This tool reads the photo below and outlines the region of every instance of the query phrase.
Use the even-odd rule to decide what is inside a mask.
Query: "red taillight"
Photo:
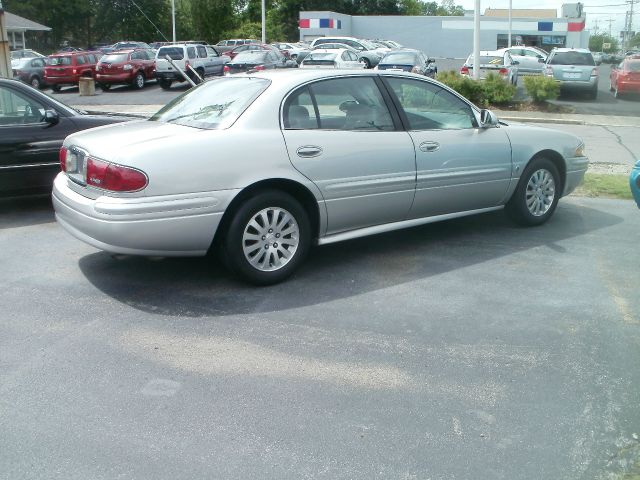
[[[184,69],[185,73],[188,73],[190,64],[187,60],[185,63],[185,65]]]
[[[263,65],[259,65],[255,67],[254,66],[254,70],[259,71],[265,70],[266,67]]]
[[[460,73],[462,75],[468,75],[469,73],[469,68],[467,66],[463,66],[462,68],[461,66]]]
[[[223,68],[223,72],[226,73],[230,73],[231,70],[229,66],[225,65]]]
[[[66,165],[67,155],[68,149],[65,147],[61,147],[59,153],[59,158],[61,170],[62,172],[66,172]]]
[[[591,74],[591,76],[598,76],[599,74],[599,72],[597,68],[593,68]]]
[[[503,76],[506,76],[508,73],[508,69],[504,68],[500,68],[502,69],[499,69],[499,74]]]
[[[146,175],[142,172],[135,169],[106,162],[89,157],[87,160],[86,171],[86,181],[87,185],[91,185],[106,190],[120,192],[129,192],[141,190],[147,186],[148,182]]]

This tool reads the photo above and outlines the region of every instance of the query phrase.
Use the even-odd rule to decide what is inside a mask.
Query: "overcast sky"
[[[587,28],[594,33],[596,19],[599,32],[609,32],[609,24],[608,20],[612,18],[611,31],[613,36],[617,38],[620,31],[624,29],[625,11],[627,11],[629,6],[624,0],[589,0],[582,2],[585,8],[587,23]],[[560,17],[561,13],[561,5],[564,3],[574,3],[568,1],[564,2],[560,1],[546,0],[512,0],[512,8],[545,8],[556,9]],[[508,8],[509,4],[509,0],[481,0],[481,12],[488,8]],[[640,0],[636,0],[634,6],[634,17],[633,28],[636,32],[640,31]],[[461,5],[468,10],[473,10],[475,5],[474,0],[454,0],[454,3]]]

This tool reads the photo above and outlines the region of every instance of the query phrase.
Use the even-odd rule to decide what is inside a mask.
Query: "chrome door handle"
[[[435,142],[422,142],[419,146],[420,150],[424,152],[432,152],[437,151],[440,147],[439,143]]]
[[[301,146],[296,150],[297,156],[305,158],[310,158],[315,157],[321,155],[322,151],[323,151],[321,147],[315,146]]]

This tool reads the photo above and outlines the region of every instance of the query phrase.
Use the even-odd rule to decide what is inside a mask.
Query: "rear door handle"
[[[297,156],[305,158],[310,158],[315,157],[321,155],[322,151],[323,151],[321,147],[317,146],[301,146],[296,150]]]
[[[422,142],[419,146],[420,150],[424,152],[432,152],[437,151],[440,147],[439,143],[435,142]]]

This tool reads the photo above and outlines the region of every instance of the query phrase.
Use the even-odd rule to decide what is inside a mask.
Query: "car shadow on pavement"
[[[213,260],[202,258],[176,259],[150,259],[131,256],[123,257],[101,252],[88,255],[79,259],[79,267],[88,280],[101,291],[118,301],[145,312],[181,317],[219,316],[280,311],[328,302],[394,286],[482,263],[537,247],[548,247],[550,261],[567,253],[561,242],[622,222],[621,218],[606,212],[575,204],[561,204],[554,217],[544,226],[533,228],[517,228],[500,211],[314,248],[302,268],[288,281],[271,287],[254,287],[240,282]]]
[[[44,194],[40,196],[0,199],[0,230],[11,228],[32,226],[47,223],[55,222],[54,212],[50,194]]]

